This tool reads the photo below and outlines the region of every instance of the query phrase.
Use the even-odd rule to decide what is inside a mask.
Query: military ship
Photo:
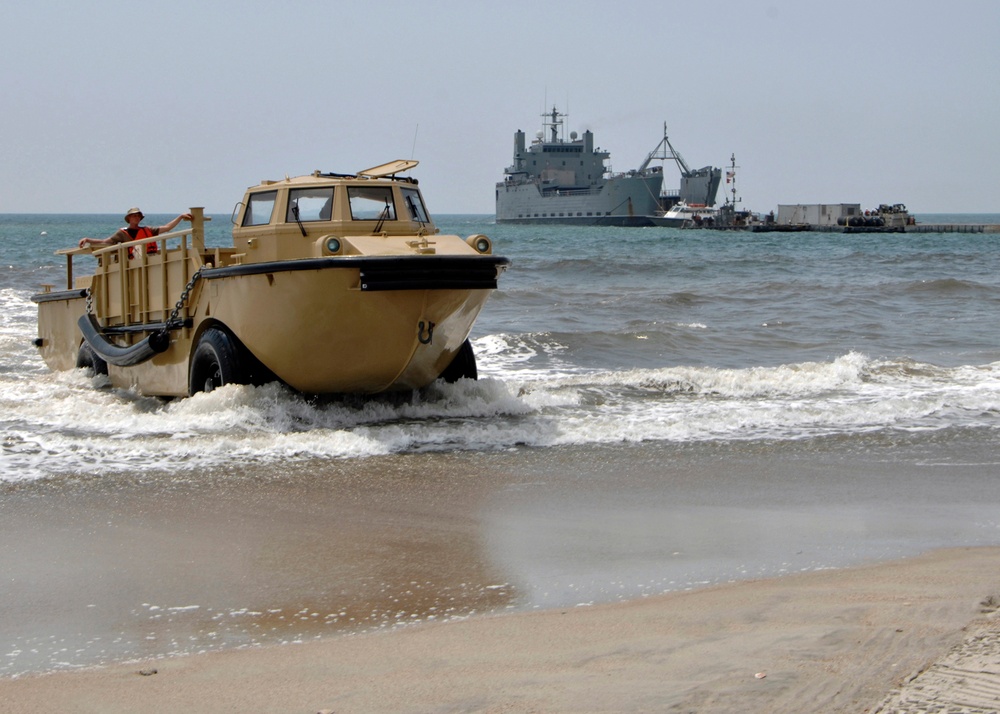
[[[661,219],[675,204],[709,208],[714,206],[721,178],[721,169],[709,166],[692,170],[670,143],[665,123],[663,139],[637,169],[617,174],[611,173],[604,162],[610,159],[609,152],[594,148],[593,134],[588,129],[581,138],[574,130],[566,142],[563,132],[565,115],[554,108],[542,115],[543,128],[528,147],[525,143],[525,133],[519,130],[515,134],[513,164],[505,170],[505,180],[496,185],[496,219],[498,223],[543,223],[633,226],[665,225]],[[675,161],[680,171],[680,189],[666,189],[663,185],[663,167],[651,165],[654,160]]]
[[[611,154],[594,146],[594,134],[587,129],[581,137],[574,130],[566,141],[564,133],[566,115],[554,108],[543,115],[543,128],[528,147],[524,131],[515,131],[513,162],[505,171],[504,180],[496,185],[496,222],[511,223],[639,226],[651,224],[649,217],[661,210],[662,167],[655,166],[613,175],[605,165]]]

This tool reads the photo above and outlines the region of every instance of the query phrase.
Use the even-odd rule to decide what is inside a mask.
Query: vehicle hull
[[[189,326],[171,331],[170,347],[146,362],[129,367],[107,366],[112,386],[163,396],[186,396],[189,392],[189,363],[200,336],[209,328],[223,329],[233,335],[270,373],[294,389],[308,393],[369,393],[422,388],[438,378],[457,354],[492,291],[488,279],[475,288],[449,288],[449,276],[441,276],[432,257],[394,258],[395,275],[408,285],[424,285],[416,289],[390,289],[383,285],[363,286],[364,267],[374,261],[331,260],[309,261],[311,269],[289,262],[251,266],[245,270],[205,269],[191,304]],[[53,371],[74,368],[83,337],[76,323],[87,307],[83,292],[78,290],[35,297],[39,305],[39,334],[42,358]],[[135,342],[159,327],[159,322],[143,331],[140,325],[114,339],[122,346]],[[494,276],[507,262],[502,259],[465,259],[486,263],[487,272]]]
[[[230,330],[259,361],[284,382],[302,392],[376,392],[424,387],[439,376],[468,337],[477,316],[491,293],[489,289],[467,290],[435,289],[362,291],[358,268],[329,267],[311,270],[281,271],[217,278],[207,277],[207,292],[211,295],[204,305],[212,323],[220,323]]]

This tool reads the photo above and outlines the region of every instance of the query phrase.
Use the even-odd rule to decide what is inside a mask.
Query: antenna
[[[415,151],[415,147],[417,139],[417,135],[419,128],[419,124],[418,122],[415,129],[413,143],[411,151],[411,159],[412,161]]]
[[[735,154],[733,153],[731,157],[731,165],[726,177],[727,184],[731,183],[732,205],[735,211],[736,204],[739,202],[737,195],[736,182],[736,169],[739,168],[735,163]]]

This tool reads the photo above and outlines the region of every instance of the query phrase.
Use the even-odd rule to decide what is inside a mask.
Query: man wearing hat
[[[97,239],[85,237],[79,241],[79,247],[94,246],[106,246],[139,239],[156,236],[162,233],[172,231],[181,220],[191,220],[193,216],[189,213],[181,214],[166,224],[158,227],[139,226],[145,216],[137,206],[128,210],[125,216],[127,226],[119,229],[109,237],[102,239]],[[147,252],[152,253],[157,252],[156,243],[148,243]]]

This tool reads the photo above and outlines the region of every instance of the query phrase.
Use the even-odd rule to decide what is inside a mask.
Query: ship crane
[[[655,160],[672,160],[676,162],[681,173],[680,189],[677,194],[677,200],[690,205],[714,206],[717,192],[721,178],[721,169],[708,166],[695,170],[691,169],[680,154],[670,143],[667,133],[667,126],[664,121],[664,133],[663,138],[646,159],[640,167],[639,172],[641,173],[647,170],[651,162]],[[664,197],[670,197],[664,193]]]
[[[663,138],[660,142],[649,154],[638,170],[643,172],[653,160],[673,160],[677,163],[683,177],[691,177],[693,173],[680,154],[674,148],[670,143],[667,133],[667,125],[664,121],[664,134]]]

